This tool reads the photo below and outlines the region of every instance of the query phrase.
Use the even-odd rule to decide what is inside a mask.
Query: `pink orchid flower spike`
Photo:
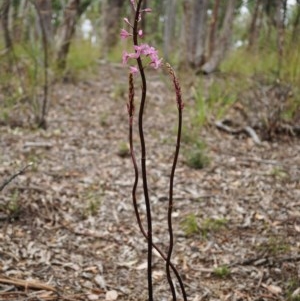
[[[139,71],[137,67],[131,66],[130,67],[130,73],[135,74],[137,74]]]
[[[127,31],[124,29],[122,29],[120,35],[122,39],[126,39],[130,36],[132,36],[132,34],[131,34]]]

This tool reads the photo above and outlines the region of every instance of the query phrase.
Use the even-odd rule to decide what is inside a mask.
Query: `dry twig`
[[[31,162],[28,164],[19,171],[18,172],[14,174],[6,180],[4,180],[4,181],[0,187],[0,192],[12,181],[17,177],[25,172],[28,167],[32,166],[33,163]]]

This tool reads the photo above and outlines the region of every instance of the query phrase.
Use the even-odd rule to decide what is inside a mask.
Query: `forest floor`
[[[102,65],[96,77],[72,83],[56,83],[51,88],[51,101],[47,130],[5,126],[0,127],[1,141],[0,170],[1,182],[32,161],[33,165],[11,182],[0,194],[0,300],[108,300],[147,301],[146,255],[147,245],[136,224],[131,195],[134,174],[127,146],[128,131],[126,70]],[[278,135],[257,144],[251,135],[240,132],[234,135],[221,130],[212,123],[206,127],[194,129],[194,139],[204,142],[209,163],[204,169],[193,169],[187,165],[184,153],[188,139],[184,139],[175,176],[173,221],[175,240],[173,260],[184,280],[189,301],[212,300],[300,300],[300,141],[297,137]],[[174,98],[160,75],[154,74],[149,77],[149,90],[144,122],[146,142],[148,148],[147,159],[149,190],[153,214],[154,241],[165,251],[168,245],[167,216],[169,179],[176,138],[177,112]],[[154,253],[153,274],[155,300],[170,300],[163,261]],[[194,105],[192,94],[183,87],[185,97],[184,124],[188,130]],[[139,207],[144,221],[145,215],[141,186],[138,195]],[[253,117],[261,110],[256,99],[257,108],[253,102]],[[239,107],[247,105],[240,98]],[[138,136],[136,131],[134,139],[138,143]],[[141,154],[137,146],[137,158]],[[228,115],[231,120],[236,117]]]

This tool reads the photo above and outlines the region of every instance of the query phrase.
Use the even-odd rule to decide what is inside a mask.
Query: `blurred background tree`
[[[208,73],[216,71],[228,53],[242,47],[252,51],[269,48],[277,51],[282,60],[283,53],[289,42],[297,43],[299,38],[300,16],[299,1],[277,0],[230,0],[226,1],[214,0],[153,0],[144,2],[144,6],[150,5],[154,12],[142,26],[162,49],[165,57],[192,68]],[[119,45],[119,31],[122,26],[122,17],[128,14],[131,8],[121,0],[104,0],[100,1],[90,0],[3,0],[1,6],[1,54],[8,54],[14,44],[25,47],[29,44],[36,44],[40,42],[41,34],[41,22],[45,30],[49,46],[53,51],[53,57],[60,68],[66,68],[66,61],[73,38],[77,41],[81,39],[88,39],[94,48],[98,47],[99,55],[106,58],[110,56]],[[39,22],[36,10],[41,11],[42,21]],[[89,30],[85,25],[89,23]]]
[[[300,0],[230,0],[226,1],[214,0],[148,0],[142,5],[151,7],[153,11],[142,25],[148,39],[160,49],[165,59],[183,70],[190,70],[197,74],[210,74],[218,71],[239,73],[247,76],[262,72],[275,79],[283,79],[291,83],[300,82],[299,54],[300,32]],[[45,77],[49,76],[49,84],[57,77],[75,77],[83,70],[93,71],[98,62],[119,62],[123,46],[119,38],[120,29],[124,26],[123,17],[132,15],[130,1],[116,0],[2,0],[0,6],[0,75],[0,86],[5,87],[5,98],[13,102],[29,99],[33,106],[34,114],[39,114],[42,106],[38,96],[41,86],[45,85]],[[43,41],[43,30],[47,41]],[[48,75],[44,72],[47,65]],[[45,47],[47,47],[47,55],[45,56]]]

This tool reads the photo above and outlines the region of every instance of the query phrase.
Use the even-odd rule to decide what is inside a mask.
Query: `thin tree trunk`
[[[211,57],[215,47],[215,34],[218,23],[218,17],[220,4],[220,0],[215,0],[213,10],[210,26],[209,45],[208,57]]]
[[[9,16],[10,4],[10,0],[2,0],[4,1],[1,7],[1,21],[3,29],[4,35],[4,41],[6,49],[8,52],[12,47],[12,41],[9,30]]]
[[[197,68],[198,68],[204,63],[205,59],[206,42],[207,24],[207,18],[208,0],[197,0],[194,7],[194,13],[193,24],[192,29],[194,33],[194,44],[195,44],[193,65]]]
[[[52,45],[51,44],[53,40],[52,18],[52,9],[51,0],[36,0],[36,6],[39,12],[41,20],[40,21],[43,27],[45,32],[48,45]]]
[[[176,9],[176,0],[167,0],[166,5],[166,9],[164,27],[164,56],[167,61],[169,59],[169,55],[172,50],[172,46],[173,42],[175,29]]]
[[[296,43],[297,40],[299,40],[300,34],[300,2],[297,6],[297,11],[295,19],[293,23],[292,36],[292,43]]]
[[[254,11],[253,13],[249,31],[248,45],[248,49],[251,50],[255,44],[257,40],[258,35],[258,31],[259,13],[259,9],[261,5],[261,0],[256,0],[255,3]]]
[[[182,60],[184,60],[190,67],[195,68],[199,68],[204,61],[206,49],[207,18],[208,0],[184,0],[183,3],[183,17],[181,37],[182,43],[182,47],[181,51],[183,52]],[[180,66],[183,66],[182,62]]]
[[[236,0],[228,0],[224,19],[222,25],[222,30],[220,33],[217,43],[216,43],[218,46],[214,51],[212,55],[208,61],[201,67],[201,71],[206,74],[209,74],[215,71],[216,71],[219,66],[219,65],[224,58],[230,42],[232,34],[233,19]]]
[[[48,69],[49,61],[48,63],[49,57],[48,58],[49,50],[49,41],[50,37],[48,36],[49,32],[48,30],[44,27],[49,25],[50,24],[45,24],[45,11],[41,10],[42,8],[38,6],[38,1],[34,3],[35,8],[37,12],[39,21],[42,39],[43,52],[44,56],[44,83],[43,88],[44,92],[41,110],[41,113],[36,115],[36,120],[38,124],[39,127],[45,129],[47,128],[47,123],[46,119],[48,103],[48,93],[49,89],[48,82]],[[51,20],[50,18],[50,22],[51,24]],[[51,7],[51,2],[50,5]]]
[[[183,44],[183,48],[182,50],[183,54],[182,58],[185,62],[189,63],[193,61],[193,50],[192,52],[193,46],[193,42],[191,28],[191,21],[193,14],[193,4],[192,0],[184,0],[183,3],[183,22],[181,22],[185,25],[182,27],[182,32],[181,32]]]
[[[106,2],[104,2],[103,17],[103,29],[104,27],[103,34],[103,50],[105,54],[106,55],[110,49],[112,49],[118,43],[119,39],[120,25],[121,15],[121,11],[123,4],[124,0],[106,0]]]
[[[281,70],[282,66],[283,57],[284,37],[284,20],[282,12],[282,2],[281,0],[277,0],[276,3],[276,18],[277,36],[277,40],[278,60],[278,76],[280,77]]]
[[[66,59],[69,51],[71,40],[75,32],[76,27],[76,23],[79,16],[79,10],[80,0],[69,0],[69,2],[66,7],[64,11],[64,19],[63,23],[58,39],[57,65],[59,69],[64,69],[66,65]]]

